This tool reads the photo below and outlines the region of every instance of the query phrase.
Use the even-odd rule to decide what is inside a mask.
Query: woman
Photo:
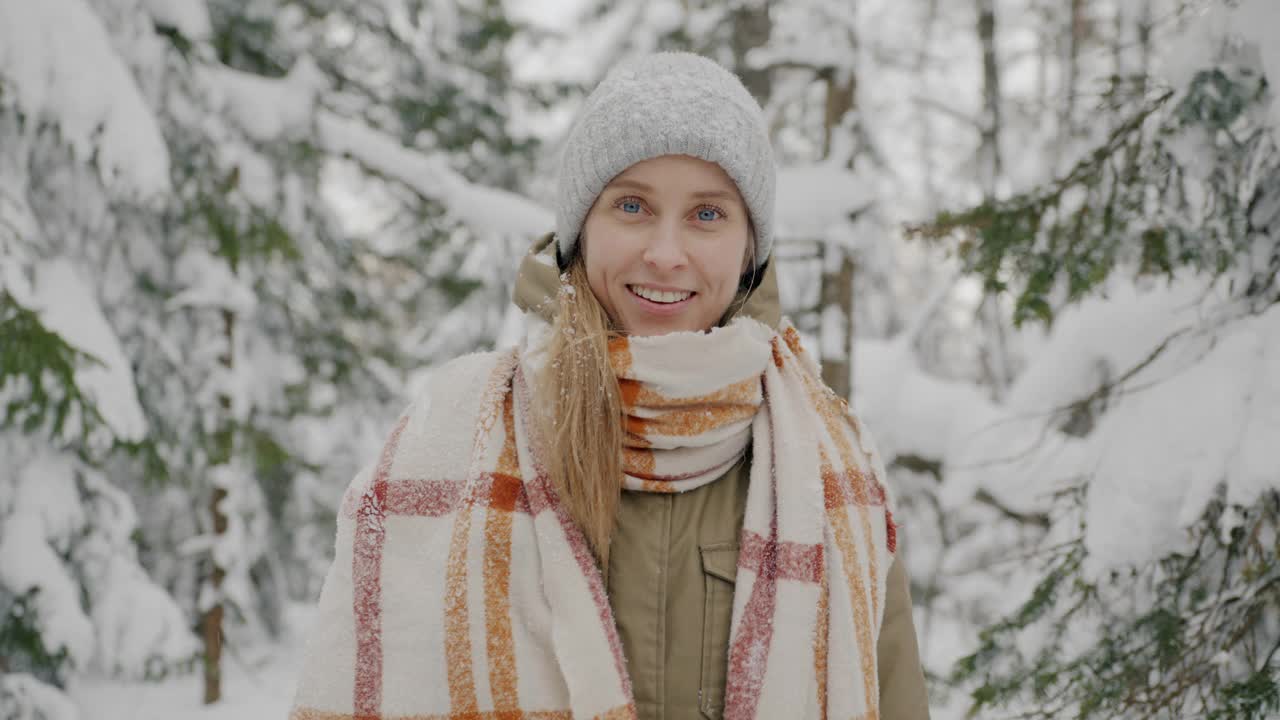
[[[514,297],[529,313],[529,333],[518,351],[469,355],[442,366],[394,428],[376,465],[356,478],[343,499],[336,548],[291,717],[295,720],[362,718],[878,718],[912,720],[928,716],[910,609],[880,465],[861,426],[824,385],[792,328],[779,318],[771,252],[775,169],[761,110],[734,75],[694,54],[661,53],[619,65],[589,97],[567,140],[560,173],[556,232],[538,243],[521,266]]]

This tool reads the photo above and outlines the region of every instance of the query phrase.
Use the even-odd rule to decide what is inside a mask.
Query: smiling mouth
[[[636,285],[627,285],[628,290],[633,294],[643,299],[653,303],[665,305],[672,305],[680,303],[693,297],[696,293],[689,291],[675,291],[657,290]]]

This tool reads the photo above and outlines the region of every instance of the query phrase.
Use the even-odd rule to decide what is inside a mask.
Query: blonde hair
[[[581,242],[563,275],[543,376],[538,381],[541,433],[547,452],[547,473],[573,521],[578,525],[601,566],[607,568],[611,541],[622,491],[622,449],[624,412],[618,383],[609,355],[609,341],[621,335],[590,287],[585,264],[585,242]],[[730,304],[721,322],[725,323],[741,309],[756,281],[754,225],[750,226],[745,258],[751,269],[750,281],[738,290],[741,297]]]
[[[622,405],[619,387],[609,359],[608,340],[616,335],[605,310],[589,287],[582,249],[578,249],[566,271],[551,336],[542,382],[543,434],[549,446],[547,471],[556,490],[602,566],[607,566],[610,542],[620,501],[622,472]]]

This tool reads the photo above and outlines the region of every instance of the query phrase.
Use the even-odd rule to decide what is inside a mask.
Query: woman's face
[[[583,224],[582,247],[590,289],[622,331],[634,335],[660,335],[676,331],[700,331],[713,327],[734,299],[740,275],[745,271],[750,230],[747,209],[735,184],[719,165],[686,155],[665,155],[634,164],[611,180],[595,201]]]

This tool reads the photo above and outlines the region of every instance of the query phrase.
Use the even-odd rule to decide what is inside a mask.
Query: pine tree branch
[[[1280,637],[1278,636],[1276,641],[1272,646],[1266,657],[1258,669],[1258,672],[1265,672],[1270,666],[1278,651],[1280,651]]]
[[[980,118],[970,115],[951,107],[936,99],[922,96],[913,97],[913,102],[921,107],[934,110],[950,118],[975,129],[981,131],[984,126]]]
[[[994,508],[1007,518],[1011,519],[1021,524],[1034,526],[1047,531],[1052,524],[1048,513],[1025,512],[1014,510],[1003,503],[985,488],[980,488],[975,495],[974,499],[978,502]]]

